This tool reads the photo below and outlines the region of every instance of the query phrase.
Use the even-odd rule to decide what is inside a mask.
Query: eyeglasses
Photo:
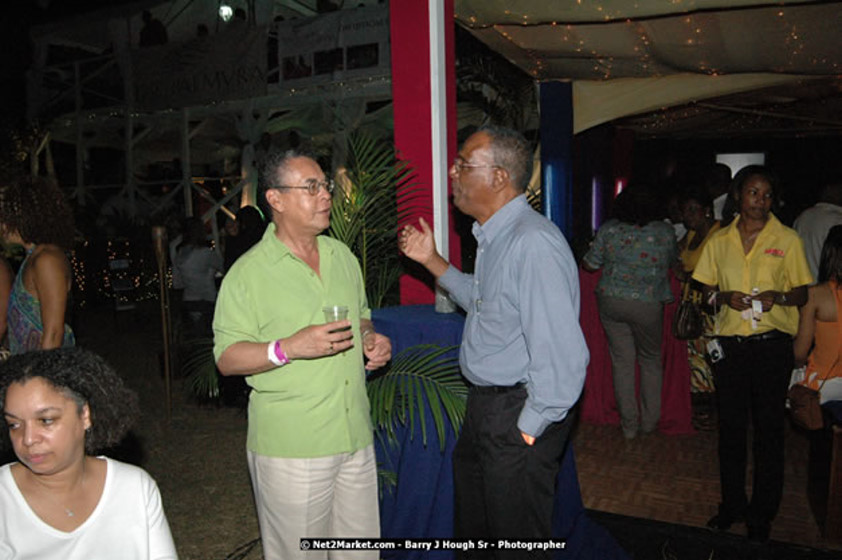
[[[333,180],[327,180],[319,181],[312,179],[305,182],[304,186],[273,185],[271,188],[282,189],[303,189],[307,190],[308,194],[312,196],[316,196],[322,188],[329,194],[332,194],[335,188],[335,184]]]
[[[460,157],[456,157],[453,161],[452,166],[453,170],[458,174],[462,172],[463,169],[484,168],[500,168],[500,165],[486,164],[474,164],[467,162]]]

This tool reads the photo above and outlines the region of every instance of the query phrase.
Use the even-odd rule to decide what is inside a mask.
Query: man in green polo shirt
[[[327,552],[305,552],[300,544],[301,537],[341,537],[374,538],[379,536],[378,500],[372,426],[363,370],[380,368],[392,357],[390,340],[374,331],[359,265],[351,251],[338,240],[320,235],[329,226],[332,186],[314,159],[291,151],[268,155],[261,173],[259,200],[273,219],[260,242],[236,261],[221,285],[213,321],[216,363],[222,375],[244,375],[251,388],[247,449],[265,559],[327,558]],[[348,307],[348,319],[325,324],[322,308],[335,305]],[[329,558],[378,558],[377,553],[331,551]]]

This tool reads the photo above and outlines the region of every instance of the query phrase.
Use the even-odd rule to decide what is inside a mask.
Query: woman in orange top
[[[794,354],[796,367],[806,365],[803,376],[797,376],[795,381],[820,391],[820,402],[842,399],[842,319],[839,310],[842,305],[842,291],[839,286],[842,282],[842,226],[834,226],[830,230],[822,248],[819,271],[819,283],[809,288],[807,303],[800,310],[799,330],[794,341]]]

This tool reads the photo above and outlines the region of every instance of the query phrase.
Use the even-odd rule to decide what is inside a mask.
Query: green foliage
[[[377,472],[378,478],[378,484],[379,492],[382,498],[384,492],[391,493],[397,486],[397,474],[393,471],[385,468],[378,462]]]
[[[398,424],[409,425],[410,433],[414,433],[416,421],[420,424],[423,444],[427,445],[427,422],[424,410],[429,406],[440,445],[440,450],[444,452],[445,440],[445,416],[455,433],[459,432],[464,416],[468,389],[461,375],[457,358],[446,355],[456,347],[441,347],[433,345],[418,345],[406,349],[394,357],[384,373],[368,381],[367,386],[373,422],[377,430],[385,434],[388,441],[393,444],[397,444],[396,429]]]
[[[464,30],[457,28],[458,53],[457,57],[456,74],[457,98],[460,104],[460,121],[479,126],[486,124],[505,126],[522,131],[529,131],[537,128],[538,115],[536,94],[537,89],[533,78],[522,71]]]
[[[402,271],[400,257],[396,244],[398,224],[419,208],[416,198],[419,191],[413,180],[414,173],[407,163],[397,159],[391,145],[358,131],[349,137],[347,169],[336,177],[337,188],[333,196],[329,234],[347,245],[359,260],[370,306],[376,308],[398,303],[397,286]]]
[[[183,356],[182,371],[186,378],[186,384],[192,394],[202,401],[216,401],[220,396],[220,391],[217,372],[213,354],[213,339],[205,337],[192,339],[184,342],[180,351]]]

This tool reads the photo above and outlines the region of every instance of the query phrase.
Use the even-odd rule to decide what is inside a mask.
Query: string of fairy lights
[[[842,69],[842,51],[835,31],[842,22],[842,9],[839,2],[785,6],[740,6],[663,15],[654,14],[631,18],[624,14],[639,13],[638,4],[645,4],[651,9],[655,2],[578,2],[582,15],[571,3],[558,4],[557,13],[568,16],[568,21],[547,18],[553,12],[549,6],[514,0],[501,12],[495,11],[495,5],[469,1],[457,2],[456,20],[537,79],[602,79],[653,76],[690,72],[714,76],[726,73],[765,72],[822,75],[838,75]],[[758,30],[764,32],[750,48],[746,48],[747,37]],[[672,0],[666,8],[677,11],[682,0]],[[571,21],[575,15],[592,17],[586,21]],[[687,9],[693,9],[696,3],[684,2]],[[460,5],[467,11],[459,14]]]
[[[74,307],[83,308],[95,300],[117,300],[121,303],[138,303],[158,299],[158,275],[155,261],[136,249],[129,240],[107,240],[104,252],[104,259],[91,259],[90,255],[93,248],[91,242],[87,239],[81,241],[68,255],[72,271],[74,288]],[[116,279],[127,280],[133,288],[131,291],[116,291],[113,284]],[[123,269],[114,270],[108,264],[117,260],[126,260],[131,265]],[[172,288],[172,270],[168,267],[165,272],[165,285]]]

